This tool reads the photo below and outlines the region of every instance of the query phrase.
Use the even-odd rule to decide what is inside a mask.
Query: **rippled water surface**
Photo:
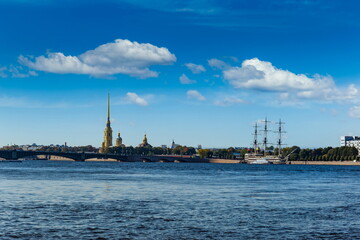
[[[163,163],[73,162],[39,161],[25,161],[21,163],[0,163],[0,239],[199,239],[360,239],[360,166],[257,165]]]

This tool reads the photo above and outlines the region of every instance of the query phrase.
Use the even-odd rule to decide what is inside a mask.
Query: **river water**
[[[32,161],[25,161],[21,163],[0,163],[0,239],[360,239],[360,166],[263,165],[217,164],[90,162]]]

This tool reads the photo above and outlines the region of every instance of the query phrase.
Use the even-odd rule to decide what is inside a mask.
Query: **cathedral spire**
[[[110,92],[108,92],[108,120],[110,120]]]
[[[112,145],[112,131],[110,119],[110,91],[108,94],[108,110],[106,126],[104,133],[104,140],[102,144],[102,152],[107,152],[108,150]]]

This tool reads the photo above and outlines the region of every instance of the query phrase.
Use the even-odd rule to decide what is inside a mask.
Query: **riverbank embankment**
[[[360,162],[348,161],[290,161],[289,164],[298,165],[359,165],[360,167]],[[223,159],[211,158],[207,158],[209,159],[202,159],[202,161],[200,162],[215,163],[238,164],[242,162],[241,160]],[[115,162],[118,160],[112,159],[88,159],[85,161],[96,162]],[[61,157],[53,156],[48,160],[61,161],[74,161],[74,160]],[[196,162],[198,161],[193,161]]]
[[[214,159],[210,158],[209,160],[208,158],[209,163],[240,163],[240,160],[224,159]]]
[[[360,162],[348,161],[291,161],[290,164],[299,165],[359,165],[360,167]]]

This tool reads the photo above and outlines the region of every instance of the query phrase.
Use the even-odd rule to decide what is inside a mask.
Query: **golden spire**
[[[108,92],[108,121],[110,118],[110,92]]]
[[[108,93],[108,114],[106,126],[104,133],[104,140],[102,144],[102,152],[106,152],[112,145],[112,132],[110,118],[110,93]]]
[[[110,127],[110,92],[108,92],[108,110],[107,123],[107,127]]]

